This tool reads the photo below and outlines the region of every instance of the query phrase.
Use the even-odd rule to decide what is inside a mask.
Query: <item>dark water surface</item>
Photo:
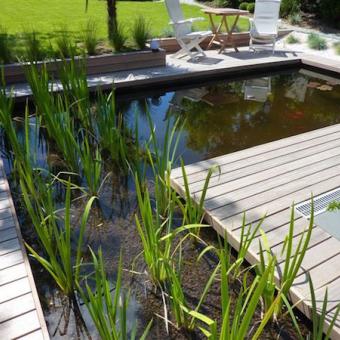
[[[168,119],[173,123],[179,116],[184,125],[177,153],[187,164],[236,151],[330,125],[340,123],[340,80],[315,74],[310,71],[301,70],[290,73],[240,81],[218,82],[216,84],[164,93],[158,96],[134,99],[117,98],[117,110],[124,113],[125,123],[133,128],[137,116],[140,141],[148,139],[150,134],[146,111],[149,111],[156,127],[157,138],[162,141]],[[130,269],[132,262],[141,251],[141,247],[134,223],[136,204],[133,181],[130,176],[113,171],[101,192],[98,206],[93,209],[85,242],[94,249],[103,248],[105,261],[109,275],[115,277],[119,253],[123,249],[125,269]],[[84,314],[88,330],[84,330],[76,319],[69,301],[60,294],[45,272],[32,260],[32,265],[49,330],[52,337],[68,339],[79,338],[97,338],[95,330],[84,308],[80,307]],[[137,319],[140,325],[145,325],[152,317],[154,321],[150,339],[172,338],[177,339],[189,337],[170,329],[170,335],[166,335],[163,320],[154,316],[154,312],[163,314],[162,302],[159,296],[154,294],[147,277],[143,273],[145,269],[141,256],[136,262],[136,269],[141,275],[133,275],[126,272],[125,285],[131,288],[132,293],[129,311],[129,320]],[[186,263],[183,275],[186,291],[192,301],[197,300],[204,285],[202,278],[208,278],[216,262],[213,258],[207,258],[201,263],[197,265],[196,260],[199,250],[189,244],[184,249]],[[47,142],[43,136],[36,136],[34,126],[36,118],[32,117],[31,140],[38,150],[36,163],[41,167],[47,168],[48,160],[54,155],[48,154]],[[291,323],[285,319],[275,328],[266,330],[263,339],[281,338],[294,338]],[[12,187],[14,197],[17,202],[17,210],[25,239],[31,243],[35,242],[32,230],[27,224],[18,191]],[[212,291],[204,307],[208,314],[218,319],[220,313],[218,285],[212,287]],[[6,151],[6,144],[2,142],[2,152],[7,174],[10,175],[11,163]],[[203,233],[206,239],[215,242],[215,234],[211,230]],[[84,202],[80,200],[74,204],[74,208],[83,208]],[[23,135],[23,126],[18,122],[18,133]]]

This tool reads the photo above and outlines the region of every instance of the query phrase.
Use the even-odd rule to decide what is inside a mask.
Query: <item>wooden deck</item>
[[[312,192],[314,196],[327,192],[340,186],[340,124],[291,137],[189,165],[185,167],[193,199],[199,199],[208,170],[215,165],[220,166],[220,172],[212,175],[205,201],[206,220],[221,235],[227,234],[229,243],[238,250],[243,214],[246,211],[246,222],[254,224],[267,214],[262,227],[266,234],[273,252],[282,260],[281,251],[283,242],[289,228],[291,206],[293,202],[297,203],[310,199]],[[303,301],[297,306],[309,318],[311,307],[309,288],[306,272],[309,272],[312,278],[318,302],[320,306],[327,286],[329,301],[327,309],[330,316],[340,302],[340,241],[329,234],[315,225],[309,248],[302,264],[302,268],[290,293],[292,302]],[[183,196],[184,185],[181,168],[176,168],[171,175],[172,186]],[[295,241],[308,225],[308,220],[295,213]],[[257,239],[251,247],[247,255],[247,260],[251,263],[257,262],[259,246]],[[340,316],[332,334],[332,339],[340,339]]]
[[[2,160],[0,160],[0,339],[4,340],[11,339],[27,339],[32,340],[45,339],[49,339],[49,337],[46,325],[27,256],[16,215],[7,180],[4,173]]]

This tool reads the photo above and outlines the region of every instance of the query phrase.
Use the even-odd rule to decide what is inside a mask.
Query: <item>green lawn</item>
[[[86,21],[90,18],[94,18],[99,26],[99,34],[101,38],[106,38],[106,2],[103,0],[89,0],[88,12],[85,12],[85,0],[58,0],[54,1],[50,0],[0,0],[0,24],[4,25],[11,34],[16,34],[34,29],[41,37],[47,39],[53,37],[61,26],[65,26],[76,35],[79,35],[79,31]],[[153,36],[163,35],[165,31],[169,29],[168,23],[169,19],[163,2],[148,2],[122,1],[118,3],[118,18],[119,22],[123,23],[127,33],[135,17],[142,14],[150,23]],[[182,5],[186,17],[191,17],[204,16],[199,7],[187,5]],[[240,29],[247,29],[248,26],[247,19],[242,19],[239,24]],[[197,24],[197,28],[209,28],[208,21]]]

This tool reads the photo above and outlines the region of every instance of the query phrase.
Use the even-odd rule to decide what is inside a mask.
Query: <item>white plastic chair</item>
[[[180,50],[173,55],[173,57],[183,57],[187,55],[192,59],[196,58],[200,55],[205,56],[205,53],[202,49],[199,44],[208,36],[213,33],[210,31],[192,31],[192,23],[196,21],[204,21],[204,18],[195,18],[185,19],[182,11],[180,5],[179,0],[165,0],[166,7],[170,18],[171,19],[170,24],[173,28],[175,35],[177,41],[181,48]],[[196,49],[196,52],[191,50]]]
[[[255,5],[254,18],[250,20],[251,27],[250,30],[250,41],[249,48],[255,52],[258,49],[271,48],[273,53],[275,52],[275,44],[278,36],[278,32],[279,16],[281,0],[256,0]]]
[[[271,93],[271,78],[269,77],[264,77],[262,78],[253,79],[249,80],[246,80],[243,85],[244,99],[246,100],[260,102],[266,102],[266,101]]]

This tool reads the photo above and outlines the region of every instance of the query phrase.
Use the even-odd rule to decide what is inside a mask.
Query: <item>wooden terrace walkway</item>
[[[198,200],[208,171],[212,166],[219,165],[220,173],[212,174],[205,202],[206,221],[222,236],[226,233],[230,244],[238,250],[243,214],[246,211],[246,221],[254,225],[267,213],[262,228],[266,234],[273,252],[282,260],[281,252],[284,239],[289,229],[291,206],[293,202],[298,203],[310,199],[312,194],[316,196],[340,187],[340,124],[332,126],[276,141],[189,165],[185,167],[192,197]],[[315,289],[316,297],[321,307],[325,291],[328,286],[328,312],[331,316],[340,302],[340,241],[316,225],[312,234],[310,245],[295,283],[291,290],[291,299],[294,303],[302,299],[299,308],[306,316],[310,318],[310,295],[306,272],[310,273]],[[181,168],[176,168],[171,175],[172,185],[179,194],[184,194],[184,185]],[[295,213],[295,246],[299,236],[309,224],[308,220]],[[252,264],[258,261],[259,242],[255,239],[247,255],[247,260]],[[340,316],[332,334],[332,339],[340,339]]]
[[[4,172],[2,160],[0,159],[0,340],[19,339],[35,340],[42,339],[49,339],[48,332],[38,296],[21,234],[8,183]]]

